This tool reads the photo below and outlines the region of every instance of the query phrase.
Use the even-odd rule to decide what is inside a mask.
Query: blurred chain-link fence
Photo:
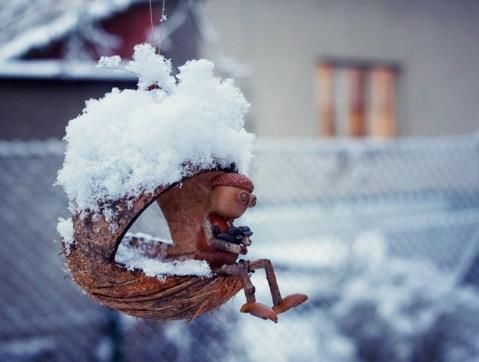
[[[280,322],[276,325],[238,313],[244,298],[242,293],[218,311],[189,323],[164,323],[130,318],[99,306],[81,293],[64,271],[55,229],[58,217],[67,215],[65,195],[53,183],[63,159],[63,146],[59,141],[37,142],[1,142],[0,150],[0,361],[360,361],[470,361],[479,359],[479,344],[468,337],[478,335],[479,299],[475,287],[479,282],[479,139],[474,136],[439,139],[414,139],[385,142],[336,142],[332,143],[259,141],[250,174],[256,183],[257,207],[249,211],[241,222],[251,226],[255,234],[249,258],[267,257],[274,261],[282,293],[306,292],[311,299],[299,309],[280,316]],[[156,227],[159,210],[148,210],[134,226],[140,230]],[[259,273],[253,277],[260,302],[270,303],[263,274]]]

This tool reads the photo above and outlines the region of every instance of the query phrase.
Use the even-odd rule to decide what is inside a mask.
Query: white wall
[[[205,3],[207,16],[220,34],[222,47],[226,54],[253,67],[252,77],[244,84],[253,107],[251,116],[257,135],[274,137],[317,136],[317,118],[314,106],[314,67],[317,57],[326,55],[385,59],[398,61],[404,67],[399,86],[398,128],[401,135],[443,135],[475,132],[479,125],[479,1],[419,0],[295,0],[210,0]]]

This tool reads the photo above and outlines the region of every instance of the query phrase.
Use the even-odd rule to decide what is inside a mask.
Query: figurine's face
[[[254,207],[256,203],[256,196],[245,190],[231,186],[218,186],[213,189],[212,198],[212,211],[213,211],[222,216],[229,219],[235,219],[243,215],[248,207]]]

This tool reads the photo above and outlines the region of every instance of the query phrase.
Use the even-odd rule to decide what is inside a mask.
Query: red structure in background
[[[124,59],[131,58],[134,46],[139,43],[149,41],[151,30],[150,8],[148,0],[138,1],[132,0],[133,4],[122,9],[115,9],[96,21],[89,19],[90,23],[84,23],[81,19],[60,37],[48,39],[37,44],[29,44],[21,54],[9,63],[12,68],[4,68],[0,75],[0,99],[4,107],[0,107],[0,138],[20,140],[63,138],[68,121],[80,113],[84,106],[84,100],[101,97],[115,87],[122,89],[137,87],[135,78],[108,76],[103,78],[95,69],[94,62],[102,56],[118,54]],[[174,66],[184,64],[187,60],[197,58],[199,51],[199,38],[198,27],[190,10],[183,1],[171,0],[166,2],[165,13],[170,19],[163,23],[161,31],[165,33],[168,28],[168,21],[173,20],[175,14],[181,14],[179,23],[175,22],[175,28],[170,30],[168,36],[169,41],[162,44],[161,53],[166,57],[171,59]],[[160,23],[162,1],[152,1],[153,22],[157,27]],[[102,37],[111,36],[120,40],[111,46],[102,41]]]
[[[114,36],[121,40],[118,47],[111,47],[111,54],[116,54],[124,58],[131,58],[134,46],[140,43],[147,42],[152,30],[151,26],[150,7],[148,2],[133,4],[122,12],[115,13],[109,18],[98,22],[100,28],[110,35]],[[67,53],[68,42],[71,35],[71,32],[58,41],[54,42],[47,47],[31,49],[22,59],[30,60],[63,59]],[[97,60],[104,54],[100,54],[93,44],[86,39],[82,45],[92,59]],[[156,26],[160,24],[161,12],[162,3],[156,2],[152,4],[152,12],[153,22]],[[168,2],[166,10],[167,14],[171,14],[177,6],[177,2]]]
[[[150,9],[148,4],[141,4],[130,8],[127,12],[118,15],[103,22],[102,26],[107,32],[120,37],[122,39],[122,43],[118,48],[114,49],[114,53],[119,55],[123,58],[131,58],[134,46],[147,40],[151,32]],[[153,18],[153,24],[160,24],[161,8],[157,3],[153,8],[152,14]]]

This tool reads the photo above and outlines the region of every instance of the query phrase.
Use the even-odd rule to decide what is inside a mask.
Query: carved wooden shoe
[[[271,308],[263,304],[255,302],[251,303],[246,303],[241,307],[240,312],[244,313],[248,313],[254,316],[264,319],[268,319],[276,323],[277,323],[277,315],[275,311]]]
[[[300,305],[305,302],[308,298],[305,294],[302,294],[298,293],[296,294],[292,294],[282,299],[282,300],[279,304],[275,305],[272,309],[278,314],[283,313],[289,310],[290,309]]]

